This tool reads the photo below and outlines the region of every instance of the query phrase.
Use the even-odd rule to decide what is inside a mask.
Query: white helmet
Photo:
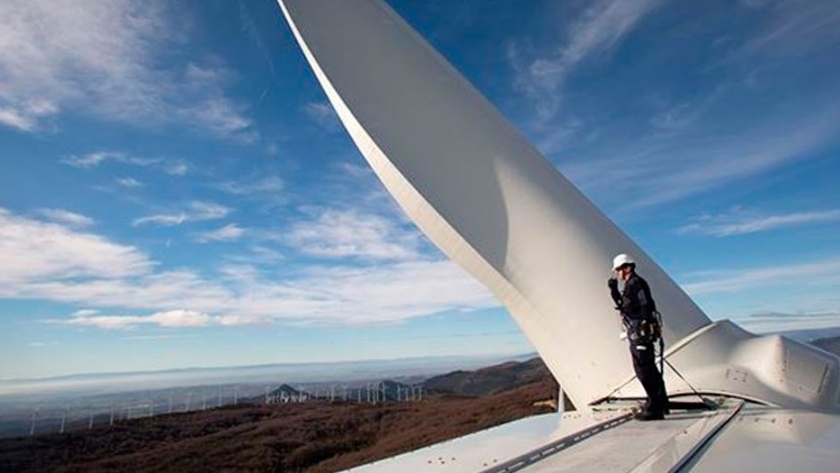
[[[615,256],[613,260],[613,270],[617,270],[620,267],[624,265],[629,264],[635,265],[633,258],[626,254],[621,253]]]

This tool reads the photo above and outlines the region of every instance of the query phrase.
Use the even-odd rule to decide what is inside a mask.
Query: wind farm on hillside
[[[549,412],[554,409],[558,388],[540,359],[524,362],[509,362],[472,371],[462,370],[425,379],[412,385],[387,380],[360,384],[356,390],[348,389],[346,397],[340,395],[336,385],[311,386],[306,391],[285,385],[251,397],[241,397],[234,403],[205,405],[206,397],[193,395],[189,412],[183,404],[168,412],[163,402],[162,412],[153,415],[144,404],[131,416],[103,417],[98,423],[90,424],[88,419],[66,420],[63,433],[55,422],[34,435],[0,439],[0,471],[40,471],[58,468],[92,471],[173,471],[219,470],[230,468],[264,471],[328,472],[346,468],[514,420],[520,417]]]

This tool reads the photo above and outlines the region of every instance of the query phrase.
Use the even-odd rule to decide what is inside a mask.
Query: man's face
[[[616,269],[616,273],[619,278],[623,281],[627,281],[632,273],[630,265],[624,265]]]

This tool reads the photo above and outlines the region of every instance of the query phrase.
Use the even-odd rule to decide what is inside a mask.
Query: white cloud
[[[840,324],[840,313],[834,312],[812,312],[790,313],[768,312],[760,312],[746,317],[742,317],[735,320],[738,324],[751,331],[758,333],[775,332],[797,330],[813,330],[836,329]]]
[[[75,312],[71,315],[80,317],[89,316],[95,315],[100,313],[100,311],[99,310],[91,309],[82,309],[75,311]]]
[[[321,213],[311,220],[299,222],[292,226],[285,240],[299,251],[311,255],[330,258],[356,257],[378,259],[401,259],[417,257],[418,234],[414,229],[407,230],[390,220],[378,215],[359,213],[355,211],[328,210]]]
[[[150,158],[135,156],[128,153],[117,151],[97,151],[78,156],[71,156],[61,160],[62,163],[75,167],[83,169],[88,169],[96,167],[109,161],[117,163],[143,167],[151,167],[174,176],[185,176],[189,170],[189,166],[185,162],[176,160],[172,161],[162,158]],[[127,178],[125,181],[130,183],[131,181],[138,182],[133,179]],[[122,182],[117,183],[131,188],[131,184],[126,185]]]
[[[693,281],[682,285],[683,289],[693,295],[717,293],[735,293],[755,287],[769,287],[774,285],[783,284],[789,287],[793,284],[816,285],[835,284],[840,281],[840,260],[834,259],[816,263],[784,265],[780,264],[761,268],[749,268],[740,270],[718,271],[686,275]]]
[[[0,108],[0,124],[26,132],[34,131],[38,128],[39,120],[48,117],[56,115],[59,111],[55,105],[46,101],[37,101],[33,102],[24,102],[20,104],[15,108],[7,107]]]
[[[179,214],[162,214],[152,215],[135,219],[132,223],[134,227],[147,225],[160,226],[177,226],[187,221],[186,213],[181,213]]]
[[[37,211],[38,214],[50,221],[74,227],[84,227],[93,225],[95,223],[93,219],[89,217],[62,209],[48,208],[42,208]]]
[[[200,233],[197,237],[198,241],[203,243],[214,242],[228,242],[240,239],[246,232],[245,230],[235,224],[229,224],[216,230]]]
[[[471,310],[499,306],[497,302],[485,288],[449,261],[413,261],[366,268],[336,267],[311,269],[302,274],[282,279],[261,277],[259,272],[240,269],[225,268],[220,281],[209,280],[187,271],[154,273],[133,278],[116,278],[82,281],[48,280],[10,287],[5,297],[38,298],[67,303],[104,307],[121,307],[136,312],[146,310],[165,312],[187,309],[208,315],[210,319],[195,319],[207,324],[235,325],[278,322],[320,324],[363,324],[392,322],[452,310]],[[113,328],[125,328],[136,325],[165,322],[159,317],[115,315],[96,313],[77,314],[68,319],[76,324]]]
[[[187,222],[193,222],[213,220],[224,218],[232,212],[232,209],[218,204],[200,201],[192,201],[183,210],[174,213],[156,214],[135,219],[132,223],[134,227],[147,225],[164,226],[177,226]]]
[[[147,317],[151,322],[164,327],[188,327],[203,326],[209,324],[212,320],[210,316],[201,312],[185,310],[172,310],[174,311],[159,312]]]
[[[117,158],[122,155],[120,153],[102,152],[94,152],[96,153],[91,153],[81,156],[72,156],[62,160],[63,163],[80,168],[87,168],[99,165],[102,162],[111,158]]]
[[[188,336],[185,336],[170,334],[168,335],[143,335],[129,336],[123,337],[124,340],[141,341],[148,341],[165,340],[183,338],[188,338]]]
[[[301,272],[265,275],[250,265],[222,266],[217,279],[208,278],[189,270],[163,271],[145,254],[133,247],[113,243],[102,237],[54,224],[17,216],[5,210],[0,212],[0,298],[40,300],[70,304],[83,307],[62,321],[77,325],[113,329],[123,329],[137,326],[190,327],[280,322],[342,324],[387,323],[449,310],[471,310],[499,305],[488,291],[452,262],[414,258],[392,261],[379,261],[378,265],[366,268],[343,266],[307,268]],[[363,246],[364,251],[352,253],[366,255],[372,250]]]
[[[56,281],[96,277],[117,278],[133,276],[148,273],[156,264],[134,247],[116,244],[94,234],[82,233],[60,225],[17,216],[0,207],[0,262],[0,296],[14,292],[14,287],[46,279]]]
[[[19,111],[9,108],[2,108],[0,111],[0,123],[13,128],[16,128],[22,131],[30,131],[36,126],[34,121],[23,116]]]
[[[342,174],[347,175],[352,178],[362,180],[371,180],[376,178],[371,167],[367,165],[360,165],[348,162],[339,162],[338,166]]]
[[[229,254],[224,256],[226,260],[234,264],[267,266],[271,266],[275,267],[282,262],[287,260],[286,256],[281,252],[276,249],[263,245],[252,245],[245,249],[245,253]],[[266,236],[257,234],[258,237],[262,236],[263,238]]]
[[[164,169],[168,174],[178,176],[183,176],[187,174],[189,167],[186,163],[182,162],[176,162],[174,163],[170,163],[166,165]]]
[[[383,322],[403,319],[450,310],[471,310],[480,308],[495,307],[499,305],[487,289],[467,275],[454,262],[443,260],[439,261],[412,261],[372,268],[357,269],[345,268],[330,268],[303,281],[308,284],[322,288],[330,303],[335,305],[323,313],[343,320],[348,323]]]
[[[147,158],[131,156],[121,152],[105,151],[98,151],[79,156],[71,156],[61,161],[71,166],[81,168],[89,168],[97,166],[107,161],[114,161],[122,163],[145,167],[160,163],[162,160],[158,158]]]
[[[129,177],[119,178],[116,180],[117,184],[123,187],[130,188],[136,188],[143,187],[143,183],[133,178]]]
[[[727,90],[725,86],[717,86],[712,91],[700,96],[689,99],[684,99],[673,103],[669,100],[654,96],[652,101],[658,110],[649,120],[651,126],[665,132],[676,132],[687,130],[691,125],[695,124],[704,113],[714,106]]]
[[[116,330],[132,328],[136,326],[149,324],[169,328],[202,327],[214,323],[214,318],[204,313],[186,310],[171,310],[144,316],[130,315],[80,315],[74,314],[66,323],[73,325],[89,326],[104,329]]]
[[[188,206],[190,220],[201,221],[218,219],[226,217],[233,209],[214,203],[199,201],[193,201]]]
[[[258,281],[260,278],[260,272],[255,266],[248,264],[230,264],[222,266],[219,270],[219,272],[224,278],[235,281],[244,281],[249,282]]]
[[[693,223],[681,227],[676,231],[681,234],[691,234],[708,235],[718,237],[723,237],[748,234],[780,228],[829,222],[840,221],[840,209],[821,211],[799,212],[777,215],[759,215],[736,208],[728,213],[719,215],[704,215],[696,219]]]
[[[310,102],[305,105],[303,109],[306,115],[317,124],[323,128],[332,131],[338,130],[340,127],[340,122],[332,106],[327,102]]]
[[[204,129],[211,132],[217,136],[237,139],[249,143],[255,141],[258,134],[252,130],[252,122],[250,118],[246,118],[243,113],[245,108],[222,96],[216,96],[205,99],[200,103],[180,111],[179,115],[183,118],[184,122],[194,127]],[[221,95],[220,91],[215,94]],[[222,86],[217,86],[220,90]]]
[[[182,60],[178,46],[186,40],[190,18],[183,18],[184,11],[166,11],[170,7],[163,2],[135,2],[128,0],[72,0],[57,2],[46,0],[6,0],[0,3],[0,16],[3,20],[0,45],[0,123],[23,131],[37,131],[45,119],[69,110],[139,126],[183,125],[224,138],[253,140],[254,134],[244,108],[226,95],[225,88],[236,77],[217,61],[211,65],[160,61],[164,55]]]
[[[226,192],[237,195],[272,194],[276,194],[283,190],[284,186],[284,182],[280,177],[274,176],[269,176],[259,179],[250,181],[228,182],[220,185],[219,187]]]
[[[283,254],[275,249],[262,246],[252,246],[250,250],[254,258],[257,258],[262,261],[268,260],[273,262],[280,261],[284,260],[285,258]]]

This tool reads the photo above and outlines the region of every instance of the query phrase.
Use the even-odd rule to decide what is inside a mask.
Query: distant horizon
[[[508,357],[515,359],[525,357],[541,357],[536,350],[527,352],[450,355],[432,355],[405,357],[379,358],[368,358],[337,360],[271,362],[248,364],[243,364],[175,367],[149,370],[121,371],[82,372],[27,378],[0,378],[0,383],[25,382],[54,380],[90,376],[109,376],[172,373],[188,371],[236,369],[242,369],[281,366],[326,365],[358,363],[393,362],[416,360],[449,359],[492,359]],[[840,326],[819,328],[808,328],[795,330],[774,332],[802,342],[809,342],[821,339],[840,337]]]
[[[450,360],[473,360],[510,358],[515,359],[526,357],[539,357],[537,351],[531,352],[511,353],[460,355],[433,355],[409,357],[356,359],[325,361],[314,361],[278,362],[238,365],[231,365],[195,366],[168,368],[156,370],[89,372],[83,372],[32,378],[0,378],[0,383],[49,381],[85,377],[114,376],[154,374],[175,373],[187,371],[202,371],[236,369],[262,368],[278,366],[334,365],[351,364],[381,363],[445,359]]]

